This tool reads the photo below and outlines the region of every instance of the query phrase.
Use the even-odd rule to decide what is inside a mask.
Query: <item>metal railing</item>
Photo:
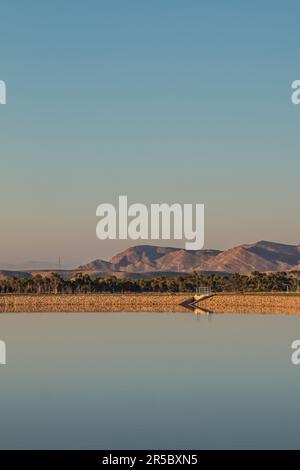
[[[196,295],[211,295],[212,293],[212,291],[210,287],[209,287],[200,286],[196,288]]]

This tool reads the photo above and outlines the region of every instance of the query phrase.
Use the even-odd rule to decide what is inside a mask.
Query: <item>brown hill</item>
[[[208,263],[208,267],[210,270],[219,271],[246,273],[254,271],[288,271],[296,267],[300,261],[300,247],[298,246],[289,245],[265,241],[261,241],[253,244],[241,245],[228,250],[221,253]]]
[[[110,262],[105,262],[97,260],[84,266],[80,266],[80,270],[91,270],[104,271],[108,273],[115,272],[140,273],[163,272],[185,272],[202,271],[235,273],[233,272],[246,273],[254,271],[288,271],[299,267],[300,259],[300,246],[288,245],[280,243],[261,241],[253,244],[244,244],[230,249],[223,252],[216,250],[185,250],[180,248],[166,247],[162,247],[147,245],[141,245],[129,248],[111,258]]]
[[[24,271],[0,270],[0,280],[6,279],[9,278],[25,278],[29,279],[31,278],[31,274],[28,272]]]
[[[110,260],[114,265],[117,270],[129,272],[150,272],[154,271],[163,272],[168,272],[172,271],[179,272],[191,272],[201,263],[204,269],[207,262],[221,252],[217,250],[185,250],[180,248],[152,246],[148,245],[139,245],[141,246],[132,247],[116,255]]]
[[[85,265],[81,266],[80,266],[75,270],[80,271],[97,271],[105,273],[112,273],[116,271],[118,271],[117,267],[113,264],[107,261],[99,260],[101,259],[97,259]]]
[[[261,241],[253,244],[244,244],[227,250],[223,252],[216,250],[200,250],[194,251],[171,247],[163,247],[148,245],[142,245],[131,247],[112,257],[110,261],[105,261],[98,259],[72,270],[49,270],[7,271],[0,271],[0,279],[16,276],[23,277],[34,276],[38,274],[50,276],[52,272],[57,272],[66,279],[73,277],[79,272],[87,274],[92,277],[115,276],[119,278],[131,278],[157,276],[161,274],[166,275],[186,274],[194,271],[206,273],[212,272],[225,273],[249,273],[255,271],[283,271],[300,270],[300,245],[290,245],[265,241]]]

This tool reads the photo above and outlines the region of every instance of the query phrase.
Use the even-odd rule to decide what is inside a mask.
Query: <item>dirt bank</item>
[[[265,294],[219,294],[198,303],[199,307],[215,313],[272,313],[295,314],[300,314],[300,294]]]
[[[100,312],[189,312],[181,304],[193,299],[190,294],[91,294],[69,295],[16,295],[12,294],[0,295],[0,312]]]

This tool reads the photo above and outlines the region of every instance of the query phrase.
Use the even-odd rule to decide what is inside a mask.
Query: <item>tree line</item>
[[[86,274],[80,273],[69,279],[65,279],[56,273],[46,276],[36,275],[29,278],[23,278],[13,277],[0,280],[0,293],[37,294],[66,294],[99,293],[103,292],[111,293],[134,292],[138,293],[149,292],[175,293],[180,292],[195,292],[199,286],[207,287],[214,292],[295,292],[300,290],[300,271],[288,273],[284,272],[272,273],[266,273],[254,272],[248,275],[235,274],[231,275],[193,273],[189,276],[178,275],[171,277],[161,275],[152,278],[120,279],[114,276],[93,278]]]

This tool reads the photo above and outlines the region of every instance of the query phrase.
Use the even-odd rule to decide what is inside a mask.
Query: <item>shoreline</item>
[[[183,313],[194,312],[198,314],[205,313],[224,314],[228,313],[245,314],[259,313],[266,314],[300,314],[300,293],[218,293],[195,302],[195,297],[190,293],[152,293],[111,293],[79,294],[0,294],[0,313],[75,313],[96,312],[100,313],[111,312],[158,312]]]
[[[95,294],[0,294],[0,313],[24,313],[45,312],[70,313],[98,312],[100,313],[111,312],[172,312],[186,313],[190,311],[185,305],[193,301],[193,297],[190,293],[185,294],[171,293],[167,294],[153,293],[100,293]]]

